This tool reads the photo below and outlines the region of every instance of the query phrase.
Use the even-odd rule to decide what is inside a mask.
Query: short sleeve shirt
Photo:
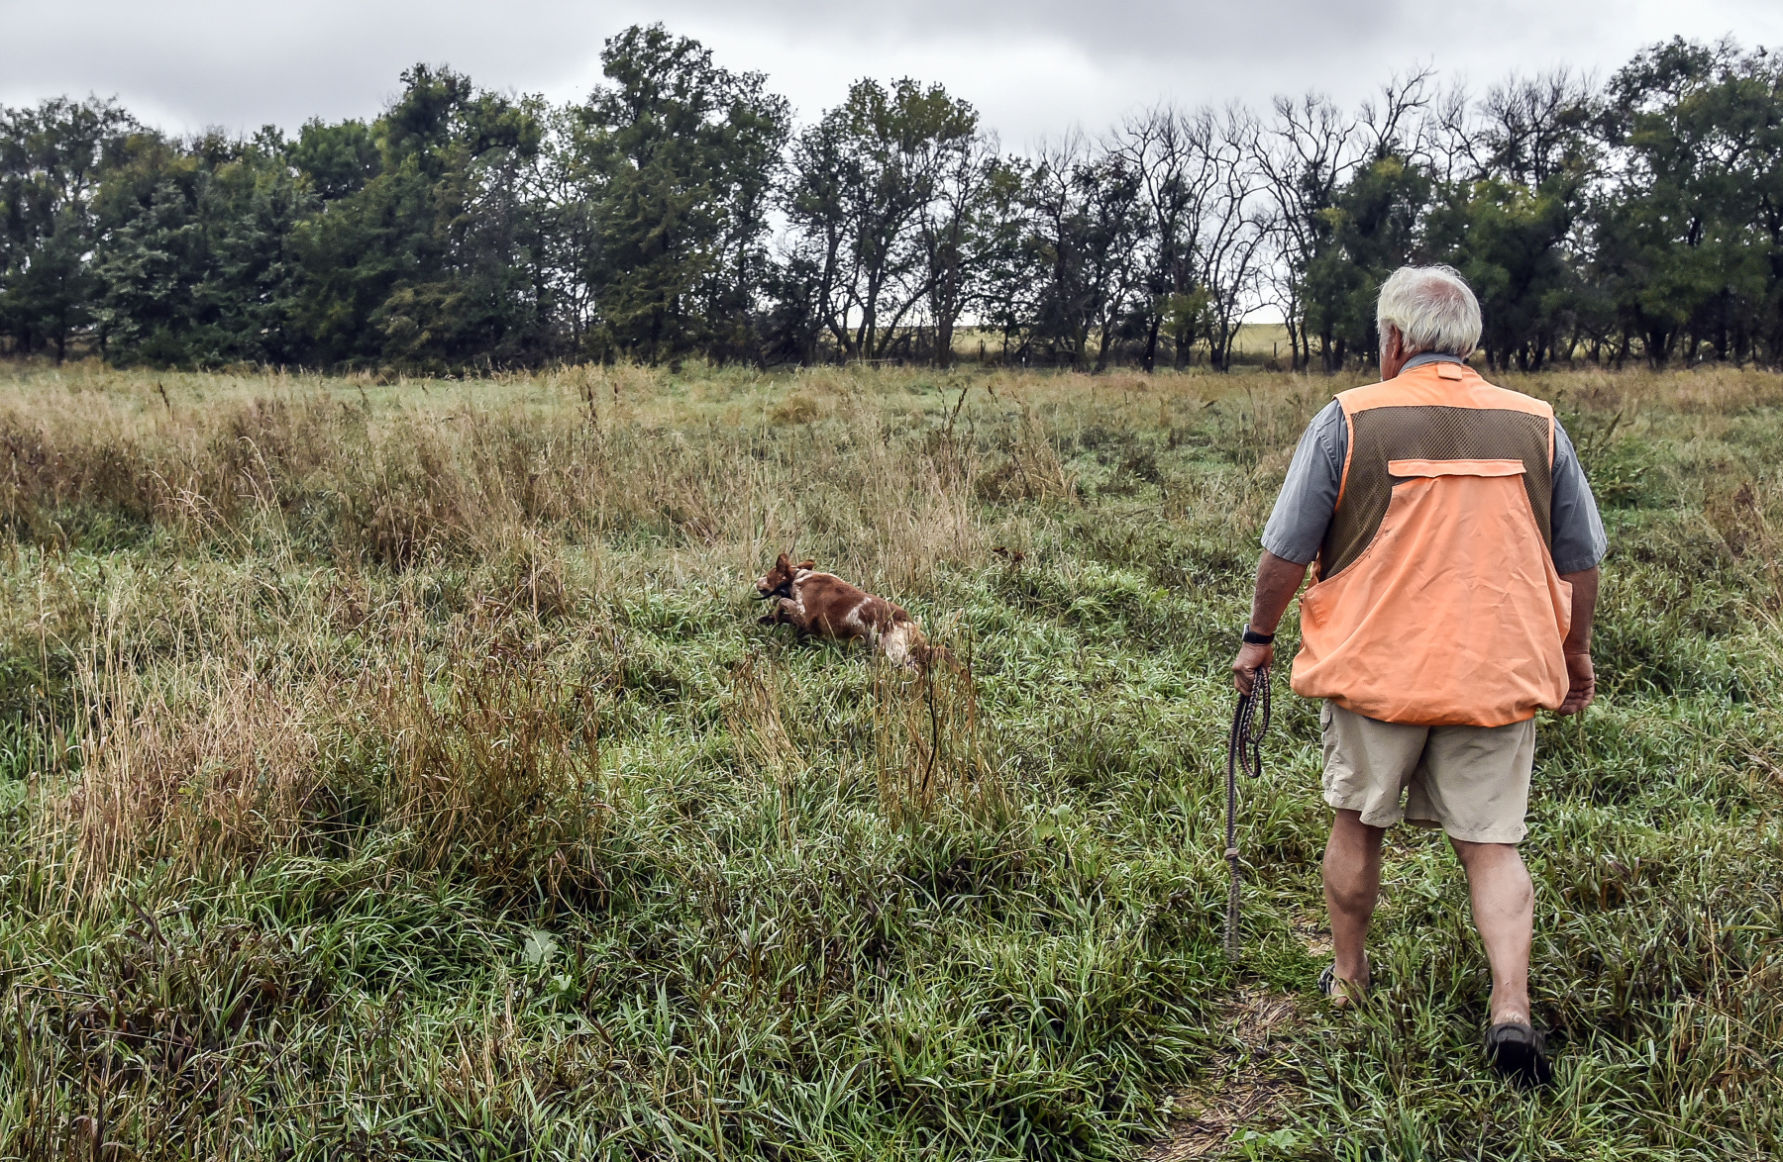
[[[1261,541],[1265,550],[1278,557],[1299,564],[1310,564],[1318,554],[1336,507],[1347,452],[1348,432],[1340,404],[1334,400],[1317,414],[1302,435]],[[1551,509],[1552,557],[1556,573],[1565,574],[1586,571],[1599,563],[1607,551],[1607,539],[1593,495],[1569,437],[1556,420]],[[1407,361],[1407,368],[1429,362],[1462,361],[1454,357],[1424,354]]]

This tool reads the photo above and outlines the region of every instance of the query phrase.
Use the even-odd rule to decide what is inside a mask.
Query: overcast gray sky
[[[1262,106],[1273,94],[1318,88],[1348,103],[1395,71],[1425,63],[1478,89],[1516,70],[1528,74],[1563,63],[1605,76],[1640,46],[1675,34],[1783,47],[1783,3],[1778,0],[1524,0],[1460,5],[1438,0],[1134,0],[1079,4],[1064,0],[901,0],[892,4],[821,0],[301,0],[0,0],[0,103],[16,105],[55,95],[115,95],[146,121],[177,132],[215,126],[241,132],[271,121],[292,129],[309,117],[373,116],[397,90],[399,71],[418,60],[449,64],[490,88],[578,98],[598,81],[601,41],[628,24],[656,20],[705,42],[727,68],[763,70],[805,121],[838,100],[851,80],[864,75],[938,81],[975,104],[1008,146],[1020,148],[1076,125],[1097,131],[1130,110],[1161,100],[1193,105],[1239,98]]]

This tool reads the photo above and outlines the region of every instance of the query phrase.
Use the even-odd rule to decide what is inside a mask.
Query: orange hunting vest
[[[1559,579],[1552,562],[1550,516],[1555,423],[1549,404],[1487,383],[1466,365],[1438,361],[1407,370],[1393,380],[1337,394],[1349,436],[1336,510],[1315,564],[1315,582],[1301,598],[1301,646],[1292,669],[1292,689],[1303,696],[1325,698],[1369,718],[1406,724],[1498,726],[1529,719],[1539,707],[1558,708],[1569,689],[1562,648],[1570,619],[1571,586]]]

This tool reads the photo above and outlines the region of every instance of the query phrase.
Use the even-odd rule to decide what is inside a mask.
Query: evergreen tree
[[[121,108],[110,101],[51,99],[32,109],[0,109],[0,327],[17,353],[52,350],[58,362],[67,355],[70,342],[93,320],[97,288],[89,260],[99,233],[95,206],[106,173],[144,130]]]
[[[678,358],[700,350],[733,357],[751,353],[753,326],[767,264],[765,244],[771,195],[791,120],[785,99],[769,94],[759,73],[735,74],[714,65],[709,49],[654,25],[631,28],[608,41],[601,58],[608,81],[579,110],[573,149],[599,245],[581,256],[580,276],[594,289],[598,326],[589,339],[592,354],[622,353],[647,360]]]

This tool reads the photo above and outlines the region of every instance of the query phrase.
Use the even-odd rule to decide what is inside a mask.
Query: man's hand
[[[1257,672],[1260,668],[1273,665],[1274,648],[1273,644],[1253,644],[1247,643],[1242,645],[1232,665],[1237,689],[1244,694],[1251,694],[1254,685]]]
[[[1569,691],[1556,713],[1561,716],[1568,716],[1580,713],[1595,699],[1595,679],[1592,659],[1588,652],[1566,653],[1564,657],[1569,677]]]
[[[1562,717],[1580,713],[1593,701],[1595,694],[1595,676],[1590,651],[1591,632],[1599,586],[1599,569],[1594,566],[1587,570],[1561,576],[1571,588],[1572,604],[1570,628],[1562,647],[1569,678],[1569,691],[1556,713]]]
[[[1278,557],[1265,550],[1259,560],[1255,594],[1247,627],[1254,636],[1272,635],[1306,574],[1307,566]],[[1273,664],[1274,645],[1244,643],[1233,663],[1235,684],[1241,693],[1248,694],[1252,691],[1256,670]]]

